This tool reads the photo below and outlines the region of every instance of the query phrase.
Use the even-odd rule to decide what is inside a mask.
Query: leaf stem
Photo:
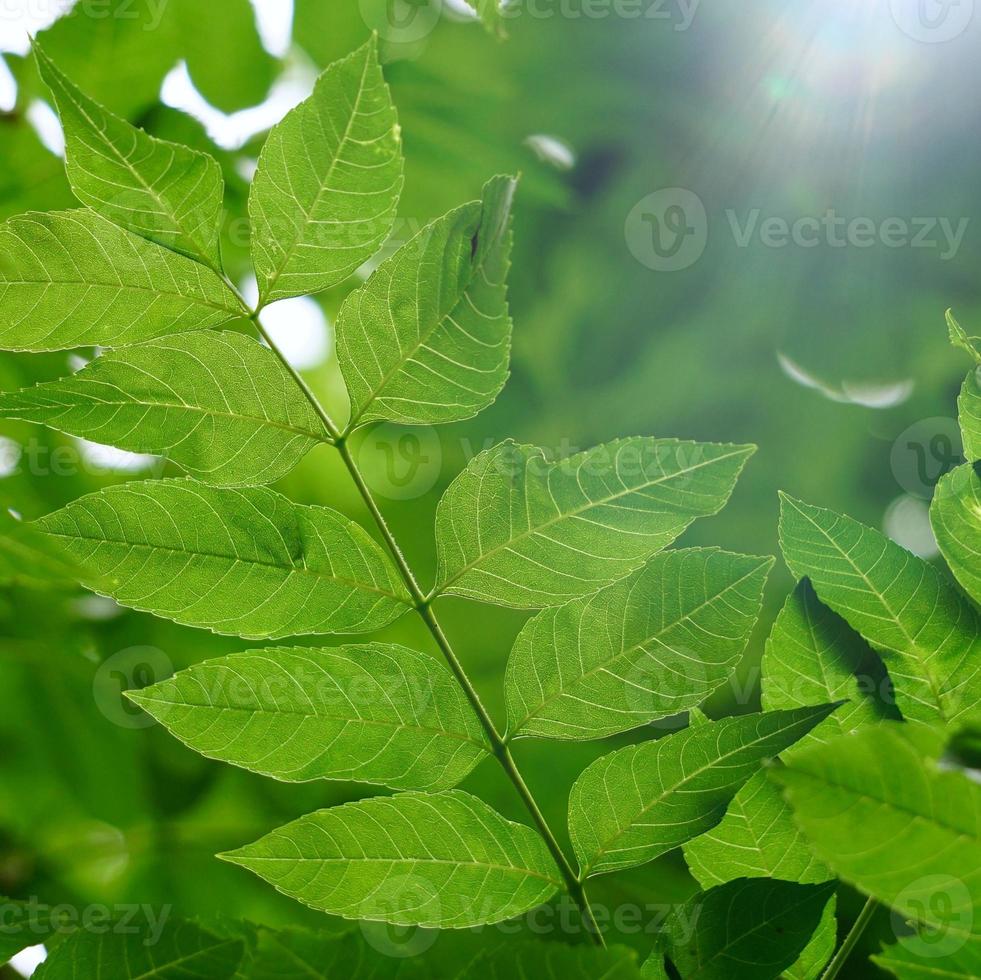
[[[833,980],[839,973],[852,953],[855,947],[868,926],[878,906],[876,900],[870,897],[866,902],[859,915],[821,977],[821,980]]]
[[[583,884],[562,849],[520,772],[504,737],[500,734],[453,649],[431,607],[431,600],[420,587],[417,580],[348,447],[347,432],[341,432],[302,377],[290,364],[259,321],[258,310],[250,311],[248,315],[263,339],[288,371],[323,423],[386,544],[412,598],[415,609],[423,620],[483,727],[496,757],[521,798],[558,867],[570,895],[579,907],[586,930],[595,944],[605,947],[605,941],[588,901]]]

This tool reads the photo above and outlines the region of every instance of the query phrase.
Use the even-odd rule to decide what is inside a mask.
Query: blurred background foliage
[[[506,42],[489,37],[455,0],[423,32],[391,30],[389,0],[297,0],[289,33],[289,2],[262,4],[262,36],[249,0],[83,0],[42,32],[47,51],[87,92],[155,134],[206,149],[221,160],[228,184],[224,252],[235,279],[248,279],[247,184],[266,129],[310,89],[316,70],[348,52],[378,27],[403,131],[408,170],[396,243],[445,210],[473,197],[493,173],[522,171],[511,291],[515,327],[513,377],[499,403],[474,422],[415,433],[386,426],[363,436],[359,456],[424,581],[433,568],[432,520],[440,492],[471,455],[506,435],[566,452],[629,433],[757,443],[760,447],[726,512],[691,531],[684,541],[761,554],[776,553],[777,489],[845,511],[930,555],[925,513],[931,483],[916,468],[914,442],[939,466],[965,366],[944,342],[943,310],[952,305],[967,326],[981,319],[977,174],[981,158],[977,103],[979,23],[948,44],[923,44],[899,31],[885,0],[755,0],[695,5],[694,20],[681,31],[690,3],[593,4],[562,0],[517,3]],[[214,856],[309,810],[367,794],[365,787],[326,784],[284,785],[204,761],[122,704],[119,692],[195,662],[242,648],[244,643],[168,624],[68,588],[34,588],[16,562],[3,569],[0,597],[0,893],[59,901],[169,902],[188,915],[222,912],[272,923],[320,920]],[[0,216],[72,206],[45,92],[26,54],[15,4],[7,3],[0,146]],[[108,483],[170,472],[164,463],[102,451],[36,427],[6,423],[0,429],[0,492],[3,508],[30,519]],[[767,247],[759,239],[740,247],[728,217],[821,217],[832,208],[847,219],[932,218],[969,223],[955,256],[940,247]],[[624,235],[627,215],[648,193],[680,186],[699,195],[708,215],[708,243],[701,260],[678,272],[654,272],[633,256]],[[354,280],[335,293],[270,309],[270,323],[318,392],[342,416],[345,398],[330,347],[329,323]],[[446,625],[495,716],[501,719],[504,660],[524,616],[443,599]],[[515,747],[554,827],[563,828],[567,791],[577,772],[612,746],[530,743]],[[695,890],[679,858],[596,882],[593,899],[601,904],[671,902]],[[279,488],[299,501],[325,503],[362,518],[353,489],[328,448],[315,451]],[[754,671],[769,624],[791,583],[779,564],[770,581],[766,612],[736,685],[712,700],[710,714],[757,707]],[[13,388],[66,373],[93,353],[0,357],[0,387]],[[491,765],[467,781],[512,818],[522,819],[518,801]],[[387,637],[425,647],[428,638],[409,620],[390,629]],[[636,932],[619,937],[646,952],[652,939]]]

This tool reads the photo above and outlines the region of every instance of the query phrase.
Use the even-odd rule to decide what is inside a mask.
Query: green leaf
[[[511,246],[510,211],[516,181],[499,176],[485,186],[483,200],[460,207],[422,230],[375,271],[366,284],[346,299],[336,320],[338,357],[352,403],[351,426],[373,420],[388,420],[406,424],[437,424],[470,418],[492,403],[507,380],[511,332],[506,283]]]
[[[641,437],[616,441],[561,460],[550,460],[543,450],[507,441],[477,456],[451,484],[439,504],[436,521],[439,584],[435,594],[448,593],[520,608],[550,607],[593,592],[630,573],[677,538],[698,517],[713,515],[724,506],[753,447],[690,443]]]
[[[819,598],[858,631],[884,658],[895,687],[896,699],[905,717],[925,721],[953,721],[973,710],[981,696],[981,622],[976,611],[942,572],[876,531],[847,517],[782,496],[780,535],[785,560],[798,578],[809,577]]]
[[[61,930],[68,928],[68,924],[56,914],[52,916],[52,910],[50,906],[36,902],[23,902],[0,896],[0,910],[2,914],[0,925],[0,964],[5,964],[24,949],[44,943]]]
[[[248,0],[224,0],[220,3],[201,3],[196,0],[177,0],[174,11],[181,39],[181,52],[194,85],[211,105],[228,114],[257,105],[265,99],[276,74],[277,62],[262,46],[257,30],[254,9]]]
[[[41,352],[93,345],[116,347],[143,342],[164,335],[218,326],[242,314],[237,299],[215,273],[186,257],[121,229],[89,210],[29,214],[10,219],[0,229],[0,349]]]
[[[620,749],[596,761],[581,774],[571,790],[569,806],[569,827],[574,849],[585,875],[610,872],[646,863],[706,831],[719,822],[739,788],[755,774],[763,760],[774,757],[825,719],[835,706],[825,706],[729,718],[697,726],[660,739]]]
[[[952,311],[948,310],[946,314],[950,340],[952,344],[968,353],[977,363],[981,366],[981,336],[970,336],[953,315]]]
[[[63,543],[71,557],[84,567],[83,584],[128,606],[219,633],[258,638],[332,632],[353,633],[380,629],[406,611],[409,598],[391,562],[372,538],[352,521],[327,508],[299,505],[268,489],[217,489],[186,479],[128,483],[90,494],[39,520],[35,526]]]
[[[516,642],[508,664],[506,687],[510,733],[582,740],[609,736],[697,706],[733,673],[760,611],[763,587],[773,559],[745,557],[714,550],[693,549],[664,552],[625,579],[596,594],[541,613],[526,624]]]
[[[806,884],[821,883],[832,877],[829,869],[813,855],[806,839],[794,822],[792,814],[780,792],[763,771],[759,771],[741,788],[727,808],[724,818],[713,828],[684,845],[684,856],[693,875],[704,889],[741,878],[774,878]]]
[[[981,464],[966,464],[951,471],[938,483],[930,511],[931,523],[940,549],[954,575],[968,594],[981,604],[981,474]]]
[[[30,526],[26,525],[4,513],[0,513],[0,586],[55,587],[74,586],[79,572],[78,566],[68,558],[60,546]]]
[[[214,269],[220,269],[218,237],[223,195],[223,182],[220,167],[212,157],[178,144],[156,139],[115,115],[82,93],[47,56],[39,44],[35,44],[34,51],[41,76],[54,96],[65,133],[67,174],[75,195],[84,204],[116,224],[144,238],[207,263]]]
[[[765,710],[791,709],[820,703],[847,702],[784,754],[786,758],[815,741],[822,742],[887,718],[899,718],[892,704],[888,676],[881,662],[865,641],[840,617],[820,602],[810,582],[805,579],[798,584],[778,616],[766,644],[762,664],[762,705]]]
[[[558,872],[540,836],[529,828],[506,820],[476,797],[454,790],[436,794],[405,793],[389,798],[373,798],[304,816],[252,844],[221,857],[250,869],[285,894],[322,911],[345,917],[444,928],[461,928],[497,922],[523,914],[550,898],[559,887]]]
[[[976,366],[968,375],[962,388],[959,399],[959,416],[965,454],[969,462],[978,461],[981,457],[981,337],[969,336],[953,316],[952,312],[947,310],[947,319],[951,342],[968,353],[975,362]]]
[[[47,959],[34,975],[37,980],[148,980],[230,980],[235,974],[244,953],[244,945],[240,939],[216,936],[190,923],[168,923],[160,936],[133,934],[122,929],[80,930],[53,947]]]
[[[733,881],[695,896],[671,914],[663,928],[668,942],[670,959],[684,980],[774,980],[795,963],[817,930],[834,890],[834,884],[804,885],[769,879],[751,879]]]
[[[888,678],[880,662],[864,641],[839,617],[820,603],[808,580],[801,581],[788,599],[774,624],[762,660],[762,705],[767,710],[802,708],[815,703],[846,702],[782,755],[786,759],[806,747],[896,714],[883,697],[888,691]],[[778,789],[761,772],[754,776],[735,796],[722,821],[710,831],[685,845],[684,852],[692,873],[704,888],[740,878],[773,877],[803,883],[827,881],[831,873],[813,856]]]
[[[218,486],[254,485],[273,482],[287,474],[314,446],[329,439],[320,420],[277,357],[268,349],[247,336],[227,331],[204,331],[164,338],[98,357],[74,376],[11,393],[0,393],[0,416],[41,423],[70,434],[135,452],[165,455],[199,480]]]
[[[517,942],[511,941],[494,948],[481,951],[474,961],[453,975],[461,980],[514,980],[518,978],[533,978],[537,980],[640,980],[641,976],[634,951],[622,947],[598,948],[583,945],[573,946],[557,942]]]
[[[981,921],[981,883],[975,870],[981,866],[981,787],[959,771],[945,771],[935,762],[943,747],[941,735],[924,727],[885,722],[861,732],[795,753],[784,768],[772,770],[816,854],[842,879],[910,919],[942,931],[950,938],[969,938],[973,923]]]
[[[438,790],[455,787],[490,751],[481,726],[451,672],[434,657],[391,644],[373,644],[326,649],[278,648],[250,651],[199,664],[149,688],[128,696],[189,746],[204,755],[286,781],[301,781],[325,778],[363,781],[403,789]]]
[[[836,915],[837,897],[833,894],[826,903],[820,922],[811,939],[794,964],[783,971],[780,980],[816,980],[821,974],[823,969],[833,956],[837,946],[837,920]]]
[[[885,947],[880,954],[872,957],[873,962],[902,980],[981,980],[981,937],[976,936],[967,941],[949,940],[942,930],[922,929],[917,933],[902,938],[898,943]]]
[[[271,131],[263,147],[248,202],[252,226],[252,251],[260,292],[260,306],[285,297],[315,293],[343,281],[378,250],[393,226],[402,180],[401,143],[395,112],[378,61],[375,39],[327,69],[318,80],[312,96],[294,109]]]

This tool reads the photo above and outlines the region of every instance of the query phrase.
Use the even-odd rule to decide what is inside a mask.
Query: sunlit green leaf
[[[403,789],[435,790],[455,787],[487,754],[490,750],[478,720],[450,671],[435,658],[393,644],[373,644],[330,649],[278,648],[251,651],[201,663],[130,697],[185,743],[204,755],[284,780],[301,781],[322,778],[355,780]]]
[[[940,550],[958,581],[977,602],[981,603],[981,474],[981,464],[966,464],[947,473],[937,485],[930,512],[931,522]]]
[[[729,718],[696,726],[655,741],[626,747],[600,759],[585,770],[572,788],[569,805],[569,826],[574,848],[585,874],[599,874],[643,864],[709,830],[722,819],[727,806],[742,785],[757,772],[762,761],[776,756],[828,716],[834,705]]]
[[[215,273],[186,257],[123,230],[88,209],[30,214],[8,220],[0,229],[0,348],[11,350],[55,350],[92,345],[115,347],[138,343],[164,335],[218,326],[242,313],[237,300]]]
[[[111,487],[84,497],[41,519],[35,525],[63,544],[69,555],[84,567],[83,584],[108,594],[122,604],[215,632],[257,638],[333,632],[363,632],[381,628],[405,611],[408,598],[393,566],[376,542],[356,524],[327,508],[298,505],[268,489],[215,489],[188,479],[140,482]]]
[[[337,322],[338,356],[352,403],[352,424],[380,418],[408,424],[449,422],[469,418],[491,404],[507,379],[511,329],[506,290],[511,241],[510,212],[515,180],[499,176],[485,186],[483,200],[463,206],[428,226],[379,267],[364,286],[349,297],[341,309]]]
[[[213,158],[175,143],[158,140],[110,112],[84,94],[53,63],[38,44],[34,47],[40,73],[54,96],[65,133],[66,145],[66,170],[73,189],[80,201],[116,224],[154,242],[220,267],[218,233],[222,206],[223,182],[220,168]]]
[[[723,507],[753,447],[690,443],[646,438],[623,439],[561,460],[550,460],[543,450],[507,441],[477,456],[449,487],[439,504],[436,521],[439,566],[437,591],[522,608],[549,607],[592,592],[628,574],[678,537],[696,518],[713,514]]]
[[[811,939],[796,961],[782,972],[780,980],[816,980],[821,974],[823,969],[833,956],[837,945],[837,898],[833,893],[826,903],[820,922]]]
[[[38,422],[73,435],[136,452],[165,455],[199,480],[219,486],[255,485],[273,482],[288,473],[311,448],[328,438],[321,421],[273,352],[245,335],[224,331],[204,331],[164,338],[98,357],[74,376],[11,393],[0,393],[0,416]],[[222,383],[228,376],[236,379],[234,384]]]
[[[925,728],[886,722],[859,733],[803,749],[787,761],[786,767],[770,771],[781,786],[816,854],[844,880],[911,919],[942,932],[948,941],[968,938],[981,913],[981,884],[975,869],[981,867],[981,787],[959,771],[944,771],[935,761],[943,747],[941,735]]]
[[[670,959],[683,980],[774,980],[795,963],[808,945],[819,926],[834,889],[834,884],[804,885],[769,879],[735,880],[697,895],[673,911],[664,925]]]
[[[377,251],[391,230],[402,182],[400,135],[393,106],[377,58],[374,39],[321,74],[311,97],[292,110],[271,132],[262,149],[249,200],[252,229],[252,251],[262,304],[290,296],[314,293],[344,280]]]
[[[753,558],[712,550],[693,549],[667,552],[653,557],[640,571],[592,596],[546,610],[528,622],[517,639],[508,664],[506,687],[510,731],[515,734],[582,739],[605,737],[697,706],[733,673],[754,625],[762,602],[762,591],[772,559]]]
[[[557,870],[540,836],[528,827],[509,822],[476,797],[456,790],[435,794],[405,793],[389,798],[375,798],[309,814],[252,844],[222,857],[256,872],[285,894],[315,908],[347,918],[377,920],[406,925],[460,928],[501,921],[521,914],[549,899],[559,886]]]
[[[954,720],[973,710],[981,695],[981,622],[976,611],[939,569],[913,555],[877,531],[844,516],[782,496],[780,541],[787,564],[798,577],[809,577],[818,596],[882,654],[894,685],[898,705],[905,716],[923,721]]]

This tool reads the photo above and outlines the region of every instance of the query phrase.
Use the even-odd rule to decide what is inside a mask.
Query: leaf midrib
[[[607,497],[591,500],[585,505],[559,514],[545,522],[529,529],[482,553],[437,587],[432,593],[433,597],[443,594],[457,581],[463,576],[497,553],[508,550],[516,543],[539,534],[544,530],[562,521],[576,517],[596,507],[604,506],[617,500],[693,473],[706,466],[713,465],[741,455],[745,455],[746,451],[742,450],[715,457],[684,469],[678,470],[643,484],[628,487],[622,491]],[[557,463],[549,467],[549,474],[553,471]]]
[[[301,717],[324,722],[352,723],[402,731],[411,731],[438,735],[474,745],[486,753],[490,752],[489,746],[468,735],[446,729],[417,724],[399,723],[376,719],[370,719],[354,716],[350,717],[325,715],[291,708],[254,709],[210,703],[206,704],[194,704],[188,701],[174,701],[159,697],[132,697],[140,705],[148,704],[161,705],[177,708],[199,709],[246,714],[251,717],[258,715],[274,717],[278,715]]]
[[[106,137],[103,131],[66,86],[62,83],[61,87],[71,102],[83,116],[104,146],[108,147],[120,162],[146,191],[169,218],[174,229],[182,236],[186,236],[189,242],[197,248],[201,257],[207,257],[210,251],[198,238],[196,233],[188,233],[184,231],[177,215],[156,191],[131,164],[127,157]],[[154,144],[163,142],[146,133],[142,134]],[[57,74],[61,75],[60,70],[45,56],[45,60],[54,67]],[[176,249],[171,250],[197,261],[196,256],[189,256]],[[217,272],[209,257],[205,265]],[[192,154],[197,155],[192,148],[182,147]],[[207,156],[201,153],[204,158],[207,166]],[[109,110],[104,110],[110,116]]]
[[[605,669],[619,660],[644,649],[647,644],[657,640],[666,633],[674,629],[735,589],[759,571],[767,563],[763,562],[738,579],[728,584],[716,594],[706,599],[697,606],[686,612],[678,619],[662,627],[658,632],[647,637],[628,648],[621,650],[584,673],[577,675],[569,685],[558,690],[544,699],[529,712],[516,727],[516,733],[520,731],[530,718],[537,717],[544,708],[553,702],[566,696],[567,691],[573,689],[585,679]]]
[[[801,724],[799,720],[782,728],[757,737],[750,741],[742,743],[734,749],[712,759],[709,763],[686,774],[678,781],[665,788],[660,795],[644,805],[628,825],[619,829],[617,833],[608,838],[595,853],[587,867],[582,872],[586,876],[591,869],[595,868],[599,859],[609,851],[610,845],[631,831],[639,820],[667,798],[698,776],[721,765],[732,756],[772,739]]]
[[[327,172],[320,183],[309,210],[304,209],[298,200],[296,202],[305,220],[304,229],[308,226],[327,189],[341,155],[342,148],[347,144],[355,119],[359,114],[364,91],[364,84],[372,58],[370,51],[366,51],[362,73],[359,81],[357,94],[345,128]],[[268,304],[277,284],[300,245],[301,235],[298,230],[288,248],[284,250],[282,260],[277,269],[265,284],[256,306],[258,311]],[[316,88],[307,103],[313,107],[312,101],[316,96]]]
[[[253,565],[258,567],[271,568],[291,574],[300,574],[339,583],[357,591],[371,592],[395,600],[401,604],[411,607],[411,602],[409,598],[365,583],[330,574],[305,566],[287,565],[200,551],[190,551],[172,546],[123,541],[105,537],[97,537],[80,533],[70,534],[42,528],[44,533],[52,537],[76,541],[80,540],[114,545],[131,549],[141,549],[151,551],[161,551],[193,557],[220,559],[230,564]]]

